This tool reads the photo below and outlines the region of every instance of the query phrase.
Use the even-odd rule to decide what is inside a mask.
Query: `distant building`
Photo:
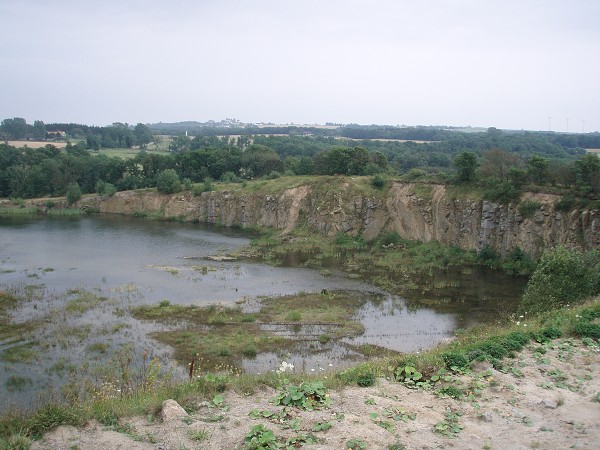
[[[47,131],[46,134],[49,139],[62,139],[66,138],[66,132],[62,131]]]

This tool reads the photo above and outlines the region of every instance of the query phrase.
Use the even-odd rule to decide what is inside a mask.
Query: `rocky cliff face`
[[[330,194],[306,185],[285,190],[277,194],[268,194],[241,192],[207,192],[195,198],[189,193],[162,195],[152,191],[137,191],[121,192],[109,198],[87,197],[79,202],[79,206],[97,208],[100,212],[127,215],[144,214],[178,218],[182,220],[221,224],[225,226],[264,226],[288,231],[301,223],[330,236],[342,232],[354,235],[362,235],[368,241],[384,231],[394,231],[404,238],[425,241],[436,240],[442,243],[469,249],[482,249],[486,244],[505,255],[517,246],[534,255],[538,255],[546,248],[557,244],[588,249],[600,249],[600,210],[575,210],[565,213],[554,210],[554,202],[559,198],[555,195],[527,193],[522,198],[538,202],[541,206],[529,217],[523,218],[516,205],[503,205],[492,202],[450,198],[444,185],[427,186],[427,195],[418,195],[416,185],[411,183],[394,183],[385,194],[370,197],[352,190],[348,180],[341,187]]]

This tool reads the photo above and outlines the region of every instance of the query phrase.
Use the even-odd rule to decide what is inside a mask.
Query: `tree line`
[[[189,185],[209,180],[236,182],[263,177],[275,178],[281,175],[403,175],[405,180],[430,179],[433,175],[437,181],[480,185],[489,189],[488,196],[492,200],[509,201],[516,199],[525,185],[572,187],[576,195],[597,198],[600,191],[600,158],[595,154],[587,154],[571,161],[552,160],[535,154],[526,159],[517,154],[498,149],[490,150],[479,155],[474,152],[465,150],[456,154],[441,172],[430,172],[425,168],[414,167],[404,172],[389,162],[383,152],[364,148],[338,145],[326,145],[310,147],[309,155],[287,150],[280,152],[266,145],[253,143],[244,148],[234,145],[196,148],[168,154],[151,153],[141,150],[132,160],[92,153],[80,145],[67,144],[64,150],[50,144],[38,149],[0,144],[0,197],[28,198],[65,195],[71,185],[76,184],[83,193],[104,193],[157,186],[162,172],[169,171],[180,181]]]
[[[166,154],[150,153],[142,150],[132,160],[93,154],[82,146],[68,144],[63,151],[52,144],[36,149],[27,147],[19,148],[0,143],[0,197],[28,198],[65,195],[70,185],[77,184],[83,194],[108,190],[127,190],[157,186],[159,175],[166,170],[174,171],[180,180],[195,183],[207,180],[239,181],[263,177],[277,177],[284,173],[291,174],[328,174],[363,175],[387,170],[387,160],[381,154],[368,152],[365,148],[334,147],[319,153],[314,158],[282,159],[274,149],[254,143],[244,149],[234,146],[211,147]]]
[[[85,148],[92,150],[97,150],[101,148],[130,148],[136,146],[144,148],[154,140],[151,130],[145,125],[140,123],[134,126],[124,123],[113,123],[112,125],[103,127],[69,123],[56,123],[46,124],[38,119],[32,124],[28,124],[24,118],[15,117],[2,120],[0,124],[0,138],[5,141],[14,140],[72,140],[78,142],[82,141]]]

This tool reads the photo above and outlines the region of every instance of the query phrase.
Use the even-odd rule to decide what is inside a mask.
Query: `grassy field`
[[[35,141],[19,140],[17,141],[8,141],[9,145],[19,148],[23,147],[36,148],[41,148],[47,145],[52,145],[59,148],[63,148],[67,146],[66,142],[42,141]]]
[[[91,155],[102,155],[110,157],[118,157],[124,159],[129,159],[133,158],[139,154],[141,150],[138,148],[113,148],[109,149],[101,149],[98,151],[91,151]],[[149,154],[153,154],[166,155],[170,153],[165,150],[160,150],[148,149],[145,151]]]

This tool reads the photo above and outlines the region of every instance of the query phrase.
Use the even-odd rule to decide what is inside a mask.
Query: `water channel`
[[[28,298],[9,313],[12,323],[32,323],[33,335],[23,338],[6,333],[0,336],[0,404],[29,406],[39,392],[57,391],[75,373],[94,372],[98,378],[98,368],[109,363],[120,349],[127,346],[134,355],[147,352],[163,361],[170,361],[171,349],[147,336],[153,331],[164,330],[164,325],[134,319],[128,312],[131,307],[168,301],[172,304],[193,305],[252,303],[259,297],[311,292],[346,290],[363,292],[370,300],[355,312],[366,329],[362,335],[335,343],[307,342],[302,336],[318,335],[323,331],[303,327],[271,327],[271,331],[297,340],[297,344],[283,352],[260,353],[240,361],[240,369],[249,372],[275,370],[283,359],[294,364],[298,371],[322,371],[346,366],[365,358],[355,348],[365,344],[383,347],[400,352],[411,352],[431,347],[452,336],[456,327],[468,327],[499,309],[514,310],[522,293],[523,282],[504,275],[475,269],[466,275],[459,272],[440,274],[440,277],[462,277],[461,283],[451,283],[444,300],[428,304],[428,298],[417,299],[419,306],[334,270],[327,270],[327,277],[317,270],[299,267],[277,267],[246,260],[222,261],[206,258],[227,254],[249,244],[250,238],[243,233],[224,229],[215,230],[199,224],[151,221],[122,216],[36,218],[29,217],[0,217],[0,290]],[[94,300],[82,307],[88,292]],[[183,377],[184,369],[175,367],[175,373]]]

